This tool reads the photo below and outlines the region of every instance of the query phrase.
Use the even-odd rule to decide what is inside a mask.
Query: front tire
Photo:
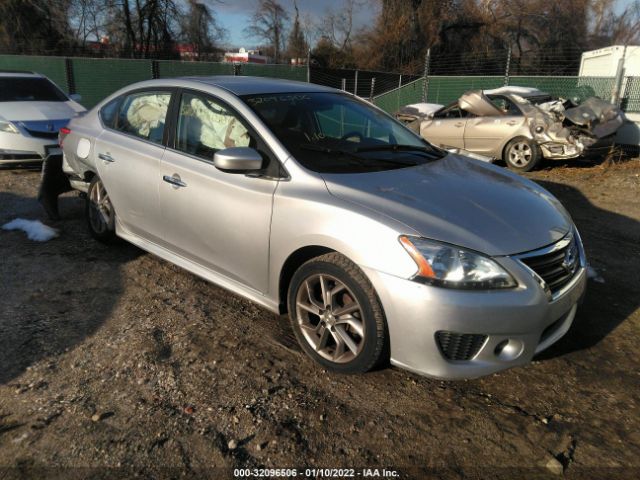
[[[96,240],[105,243],[111,243],[115,238],[115,212],[108,194],[100,178],[95,175],[90,184],[87,193],[85,208],[85,216],[90,233]]]
[[[313,360],[326,368],[339,373],[362,373],[372,369],[388,356],[388,336],[383,311],[374,289],[362,271],[352,262],[339,253],[329,253],[306,262],[296,271],[289,286],[288,299],[289,314],[294,332],[301,347]]]
[[[525,137],[518,137],[511,140],[504,149],[503,159],[510,169],[520,172],[527,172],[533,170],[539,164],[542,159],[542,153],[539,146],[533,141]]]

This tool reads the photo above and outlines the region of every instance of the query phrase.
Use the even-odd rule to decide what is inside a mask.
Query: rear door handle
[[[162,180],[170,184],[176,188],[185,187],[187,186],[187,184],[181,180],[179,176],[176,173],[172,176],[164,175]]]
[[[106,153],[99,153],[98,156],[103,161],[112,163],[116,161],[115,160],[108,152]]]
[[[513,120],[505,122],[508,123],[506,124],[512,126],[517,124],[517,121]]]
[[[455,123],[454,126],[456,127],[460,127],[464,126],[464,123],[462,122],[457,122],[459,123]]]

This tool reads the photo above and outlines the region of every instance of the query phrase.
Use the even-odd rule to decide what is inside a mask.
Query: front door
[[[421,127],[421,136],[433,144],[445,148],[449,147],[460,148],[464,148],[464,136],[465,126],[467,122],[467,112],[462,111],[456,104],[450,106],[435,113],[433,118],[423,121]]]
[[[159,216],[159,199],[158,194],[160,163],[165,150],[163,139],[165,132],[165,122],[171,95],[171,91],[153,90],[135,92],[128,95],[121,101],[115,123],[109,128],[104,129],[95,142],[95,158],[98,174],[103,182],[113,205],[120,225],[130,232],[155,242],[159,240],[162,228]]]
[[[164,226],[164,239],[172,251],[206,268],[217,272],[261,292],[267,292],[270,227],[273,195],[277,185],[277,180],[220,171],[213,164],[213,155],[218,150],[231,147],[249,146],[258,150],[266,161],[270,161],[260,141],[240,116],[224,103],[208,95],[184,90],[181,96],[176,124],[174,148],[168,149],[162,161],[160,172],[160,207]]]
[[[464,147],[468,150],[485,155],[500,158],[502,157],[501,147],[510,139],[518,135],[518,131],[526,124],[526,119],[520,110],[512,101],[505,97],[499,96],[491,96],[487,98],[504,113],[491,116],[479,116],[468,119],[464,135]]]

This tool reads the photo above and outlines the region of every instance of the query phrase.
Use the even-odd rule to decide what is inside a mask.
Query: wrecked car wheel
[[[89,186],[86,199],[85,212],[88,227],[91,234],[95,239],[105,243],[109,243],[115,239],[115,212],[108,194],[102,182],[99,177],[95,176],[92,180]]]
[[[503,159],[509,168],[522,172],[527,172],[532,170],[538,165],[542,158],[542,155],[539,146],[532,141],[524,137],[519,137],[510,141],[504,149]]]
[[[303,350],[314,360],[326,368],[342,373],[360,373],[370,370],[386,357],[385,348],[387,335],[382,308],[373,287],[360,269],[345,257],[337,253],[330,253],[311,260],[300,267],[291,280],[288,298],[289,313],[296,337]]]

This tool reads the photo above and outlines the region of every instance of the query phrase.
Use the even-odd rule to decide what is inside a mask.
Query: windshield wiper
[[[370,167],[372,163],[385,163],[396,166],[417,166],[417,162],[406,162],[389,159],[385,159],[377,158],[369,160],[364,159],[357,154],[362,150],[358,149],[352,150],[334,149],[313,144],[301,144],[299,148],[307,150],[316,151],[329,154],[340,154],[345,155],[357,161],[359,165]]]
[[[353,151],[344,150],[340,149],[334,149],[327,147],[322,146],[309,143],[305,143],[298,146],[302,149],[330,154],[334,154],[345,155],[357,161],[357,163],[364,166],[368,166],[368,162],[363,159],[359,156]]]
[[[415,151],[428,154],[441,158],[443,153],[433,147],[421,146],[406,145],[396,144],[383,144],[385,145],[366,146],[357,148],[355,152],[364,152],[387,151],[402,151],[406,152]]]

